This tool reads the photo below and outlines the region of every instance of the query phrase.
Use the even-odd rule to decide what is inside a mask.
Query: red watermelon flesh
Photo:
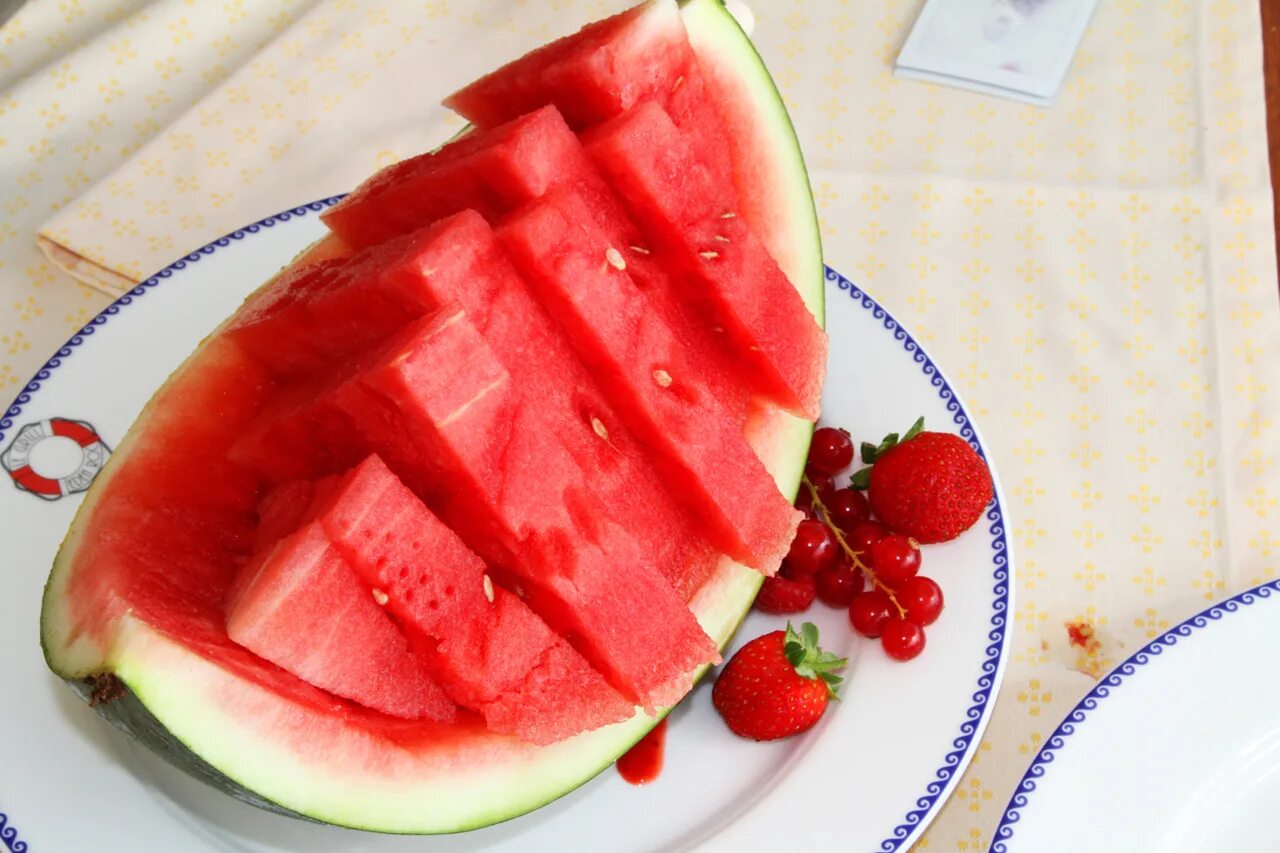
[[[639,439],[646,444],[672,488],[704,521],[713,544],[737,560],[772,575],[787,550],[801,515],[782,494],[743,436],[740,422],[702,378],[701,365],[691,359],[670,327],[649,311],[646,298],[627,272],[628,264],[605,229],[596,223],[588,200],[567,187],[551,193],[508,218],[499,230],[503,242],[576,347],[578,353]]]
[[[586,64],[594,71],[595,89],[567,91],[558,107],[573,124],[591,126],[603,110],[610,117],[656,89],[669,87],[674,78],[665,79],[671,69],[685,58],[664,34],[671,32],[672,22],[684,33],[674,3],[660,3],[651,11],[645,4],[591,24],[576,33],[543,46],[524,57],[477,80],[445,100],[445,104],[481,128],[493,127],[551,102],[546,97],[548,74],[554,75],[568,64]],[[643,66],[647,74],[624,73],[634,66]]]
[[[679,126],[693,139],[700,156],[713,172],[728,204],[736,194],[732,173],[725,153],[728,149],[727,133],[715,103],[710,99],[700,66],[690,44],[675,0],[658,0],[631,9],[537,50],[486,75],[445,99],[444,103],[480,128],[492,128],[549,104],[556,106],[574,130],[582,132],[629,110],[645,100],[653,100],[668,110]]]
[[[607,229],[626,256],[630,274],[644,290],[652,309],[678,334],[692,357],[703,365],[701,373],[732,409],[746,409],[746,382],[722,343],[678,296],[684,285],[667,277],[665,256],[649,247],[584,152],[580,143],[554,106],[548,106],[493,130],[473,134],[432,153],[401,162],[371,178],[324,216],[328,225],[354,246],[364,239],[387,239],[471,207],[492,221],[556,188],[570,185],[589,201],[594,219]],[[394,168],[395,181],[383,176]]]
[[[233,641],[317,687],[395,717],[451,722],[457,711],[440,686],[431,678],[423,661],[413,654],[405,637],[369,593],[325,535],[319,524],[311,523],[273,545],[269,553],[250,561],[243,570],[251,576],[233,583],[234,595],[227,603],[227,634]]]
[[[250,299],[224,333],[278,376],[295,377],[340,363],[380,342],[390,332],[404,324],[407,318],[421,315],[431,307],[405,302],[414,296],[412,288],[402,288],[402,279],[422,274],[424,267],[414,253],[412,244],[404,240],[391,242],[348,257],[327,259],[314,264],[292,268]]]
[[[807,309],[801,297],[738,212],[724,209],[715,183],[682,133],[660,107],[648,102],[594,130],[585,143],[589,154],[649,237],[676,257],[690,287],[686,292],[706,315],[724,328],[751,369],[759,391],[791,412],[812,420],[818,416],[827,337]]]
[[[385,607],[413,637],[415,632],[431,641],[439,679],[454,700],[483,714],[489,729],[542,745],[631,717],[634,709],[578,653],[546,626],[522,601],[490,580],[482,560],[424,506],[375,455],[347,474],[339,491],[319,519],[326,532],[366,585],[385,598]]]
[[[525,398],[462,312],[444,310],[407,331],[403,344],[389,348],[381,364],[339,389],[340,402],[380,455],[486,561],[510,570],[526,590],[533,610],[564,636],[628,699],[649,708],[680,696],[696,666],[718,658],[714,645],[656,567],[642,559],[632,536],[601,513],[589,480],[547,425],[540,401]],[[610,435],[601,423],[599,440],[607,443]]]
[[[331,377],[327,375],[298,381],[279,392],[247,426],[228,452],[228,458],[238,466],[273,484],[331,474],[348,469],[367,454],[345,413],[327,403],[321,391],[332,384]]]
[[[355,266],[372,272],[365,277],[347,276],[325,293],[337,304],[359,306],[365,293],[371,303],[398,302],[402,309],[398,322],[382,321],[385,334],[428,311],[428,307],[457,302],[525,393],[543,401],[550,426],[591,479],[605,513],[636,534],[646,556],[687,599],[714,569],[715,554],[704,538],[695,532],[651,465],[644,450],[636,444],[559,331],[517,275],[487,223],[474,211],[466,211],[396,241],[394,250],[384,247],[373,250],[389,264],[375,269],[364,257],[353,259]],[[316,379],[299,383],[278,394],[231,450],[232,460],[273,482],[344,471],[369,452],[353,430],[350,418],[335,406],[325,389],[352,371],[325,371]],[[612,441],[605,445],[594,432],[592,417],[611,430]],[[295,321],[283,314],[262,323],[263,329]]]

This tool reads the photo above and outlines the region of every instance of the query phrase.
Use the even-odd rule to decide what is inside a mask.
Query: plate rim
[[[882,305],[850,280],[824,263],[824,280],[843,291],[882,324],[905,349],[944,402],[960,435],[988,464],[993,479],[993,497],[985,512],[990,540],[993,587],[986,647],[977,682],[963,719],[947,753],[911,809],[897,823],[879,845],[882,853],[893,853],[915,841],[936,816],[968,766],[988,724],[1003,681],[1011,638],[1007,620],[1014,604],[1013,570],[1014,561],[1001,485],[975,425],[955,390],[925,349]],[[339,202],[346,194],[339,194],[286,209],[235,230],[184,255],[115,299],[69,338],[26,383],[0,417],[0,443],[15,425],[17,418],[50,376],[107,321],[176,273],[223,248],[282,223],[323,211]],[[27,853],[28,845],[20,839],[11,815],[0,810],[0,842],[12,853]]]
[[[1141,668],[1158,659],[1184,639],[1196,636],[1197,632],[1280,592],[1280,579],[1274,579],[1254,586],[1213,604],[1179,623],[1132,654],[1099,681],[1072,709],[1061,721],[1028,766],[1004,811],[994,834],[988,853],[1008,853],[1007,841],[1013,838],[1022,814],[1038,787],[1037,782],[1042,778],[1068,740],[1099,706]]]

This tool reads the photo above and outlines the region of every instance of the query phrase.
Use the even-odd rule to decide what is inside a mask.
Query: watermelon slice
[[[687,309],[679,294],[683,283],[671,281],[664,269],[667,264],[661,253],[654,254],[589,160],[579,141],[555,107],[550,105],[493,130],[472,133],[438,151],[403,161],[375,175],[323,216],[328,224],[351,246],[394,238],[469,206],[493,221],[559,187],[573,188],[589,203],[593,220],[606,229],[628,263],[628,272],[643,290],[652,311],[673,328],[692,359],[702,365],[701,375],[732,412],[746,407],[748,380],[714,333]]]
[[[806,310],[802,299],[736,209],[725,209],[713,177],[668,115],[653,102],[647,102],[591,132],[586,148],[650,239],[675,257],[690,286],[684,291],[710,322],[724,327],[762,393],[799,416],[817,419],[826,353],[826,336]]]
[[[426,718],[451,723],[456,708],[429,673],[423,660],[412,654],[408,642],[315,522],[286,537],[245,565],[245,577],[233,581],[234,594],[228,603],[227,634],[233,641],[321,689],[390,715],[413,720]],[[362,649],[359,657],[349,654],[356,647]]]
[[[373,595],[410,633],[430,648],[443,686],[457,702],[482,714],[490,731],[514,734],[532,743],[547,744],[630,717],[635,708],[608,685],[566,641],[552,632],[518,597],[493,583],[483,562],[415,497],[375,455],[349,473],[330,504],[319,512],[321,526],[365,584],[365,595]]]
[[[85,497],[50,576],[41,617],[41,639],[49,665],[86,699],[125,692],[95,710],[170,761],[240,799],[271,810],[353,827],[392,832],[451,832],[492,824],[542,805],[585,782],[644,734],[654,720],[644,714],[543,747],[490,731],[477,715],[461,714],[454,724],[395,719],[324,692],[232,642],[226,632],[222,606],[236,570],[253,552],[259,518],[296,513],[286,496],[265,500],[255,476],[225,460],[227,451],[289,375],[244,355],[255,346],[215,332],[155,396]],[[733,161],[761,164],[741,196],[777,213],[771,229],[755,226],[763,242],[818,316],[822,309],[821,261],[809,189],[785,108],[749,43],[716,0],[692,0],[680,10],[707,86],[730,120]],[[746,422],[746,435],[785,495],[793,493],[804,463],[811,424],[765,406]],[[703,629],[719,643],[726,642],[761,583],[759,574],[726,561],[689,602]],[[307,252],[292,269],[343,255],[347,248],[331,237]]]
[[[792,282],[803,292],[815,294],[810,307],[818,317],[823,273],[816,217],[811,194],[787,191],[807,181],[804,163],[789,117],[759,108],[761,92],[777,93],[749,39],[725,37],[725,12],[716,0],[698,0],[677,6],[675,0],[653,0],[519,58],[451,95],[444,103],[481,128],[492,128],[547,104],[556,104],[577,131],[585,131],[651,99],[662,106],[688,138],[702,163],[713,173],[717,188],[724,186],[722,163],[733,178],[742,215]],[[730,199],[717,189],[719,199]]]
[[[577,34],[545,46],[477,80],[445,99],[445,104],[481,128],[494,127],[550,103],[555,105],[576,131],[583,131],[627,111],[649,99],[666,108],[695,140],[703,160],[714,172],[725,202],[736,199],[731,163],[722,155],[729,147],[726,131],[715,102],[710,99],[700,65],[693,52],[675,0],[654,0],[587,27]]]
[[[591,484],[550,428],[540,400],[523,396],[460,309],[444,309],[411,327],[376,360],[377,365],[344,383],[334,394],[368,441],[479,555],[514,572],[536,612],[561,633],[628,699],[649,708],[664,704],[688,689],[688,673],[717,657],[716,650],[657,567],[643,560],[631,534],[597,512]],[[597,421],[600,441],[609,442],[608,430]]]
[[[605,513],[625,528],[652,530],[654,535],[640,537],[646,560],[659,567],[686,600],[714,568],[714,553],[670,496],[643,449],[632,439],[588,372],[512,268],[489,226],[475,211],[465,211],[425,229],[351,257],[351,266],[363,274],[321,273],[329,285],[308,300],[326,312],[338,305],[354,317],[367,305],[398,305],[361,318],[384,337],[435,307],[451,302],[461,305],[503,365],[529,396],[542,400],[551,427],[589,477]],[[355,436],[350,417],[335,407],[326,393],[339,373],[329,370],[316,379],[289,386],[260,414],[230,451],[231,460],[273,482],[345,471],[369,451]],[[257,310],[255,332],[287,342],[298,337],[289,331],[301,318],[284,309],[276,315]],[[305,287],[305,275],[278,278],[271,288]],[[611,441],[603,444],[594,430],[593,419],[610,431]],[[295,300],[279,298],[275,305],[296,304]]]
[[[574,343],[583,362],[590,365],[601,388],[606,388],[638,437],[646,443],[672,487],[705,522],[713,543],[736,560],[772,575],[787,550],[801,516],[781,493],[742,435],[740,422],[702,379],[700,365],[692,360],[671,328],[647,310],[646,298],[627,272],[627,264],[606,229],[596,224],[590,202],[571,188],[554,192],[508,219],[501,228],[502,240]]]

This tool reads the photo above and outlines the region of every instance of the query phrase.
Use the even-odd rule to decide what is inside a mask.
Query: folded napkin
[[[462,127],[462,120],[438,104],[444,95],[498,64],[556,35],[538,4],[468,3],[466,12],[452,11],[448,2],[383,3],[322,0],[191,108],[39,229],[37,240],[48,259],[81,282],[116,296],[181,255],[241,226],[290,206],[346,192],[377,168],[439,145]],[[626,5],[619,2],[561,11],[553,20],[570,27]]]

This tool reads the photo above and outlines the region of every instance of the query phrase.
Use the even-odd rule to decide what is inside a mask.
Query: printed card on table
[[[951,85],[1046,106],[1053,103],[1098,0],[928,0],[897,59],[896,73],[900,76]]]

